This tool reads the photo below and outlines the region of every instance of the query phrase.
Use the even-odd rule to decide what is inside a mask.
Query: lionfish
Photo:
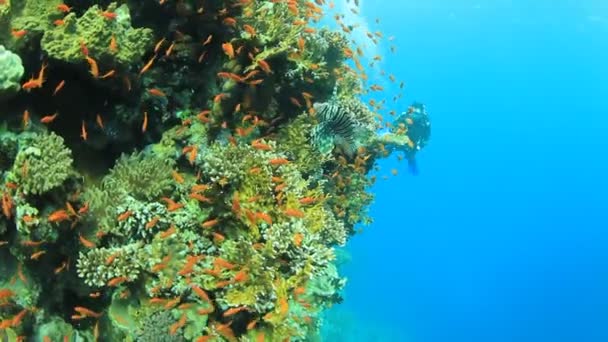
[[[346,154],[350,156],[355,152],[357,143],[356,134],[360,125],[346,106],[335,100],[330,100],[329,102],[319,103],[315,103],[314,106],[318,123],[313,129],[311,133],[311,141],[322,153],[326,154],[331,152],[334,147],[338,147]]]

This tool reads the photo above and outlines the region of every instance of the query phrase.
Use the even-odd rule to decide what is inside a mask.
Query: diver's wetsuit
[[[399,123],[403,122],[408,127],[407,132],[408,138],[413,142],[413,147],[405,146],[405,158],[407,159],[409,167],[411,173],[418,174],[418,170],[415,158],[416,153],[424,147],[425,147],[430,138],[431,130],[431,122],[423,104],[419,103],[414,103],[409,107],[407,112],[401,115],[396,122]]]

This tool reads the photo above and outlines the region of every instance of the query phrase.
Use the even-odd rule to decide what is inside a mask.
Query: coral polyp
[[[430,125],[424,109],[404,114],[388,134],[379,135],[378,109],[360,101],[368,78],[345,32],[320,27],[320,20],[329,8],[323,1],[292,0],[288,1],[215,0],[102,2],[95,5],[83,1],[17,0],[0,2],[0,66],[0,141],[0,259],[0,336],[30,341],[66,340],[91,341],[301,341],[317,339],[323,311],[342,300],[341,292],[346,282],[336,267],[336,247],[344,246],[360,225],[371,222],[365,211],[374,198],[369,191],[375,161],[394,151],[404,151],[411,161],[428,140]]]

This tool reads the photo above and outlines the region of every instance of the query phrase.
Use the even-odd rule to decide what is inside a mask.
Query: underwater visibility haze
[[[433,131],[429,144],[418,156],[419,176],[407,176],[407,167],[394,156],[379,163],[378,182],[371,188],[376,198],[369,211],[375,222],[347,243],[350,260],[340,268],[348,279],[342,304],[331,309],[325,333],[330,341],[455,341],[459,342],[496,341],[580,341],[599,342],[608,340],[608,233],[608,165],[606,161],[608,114],[608,4],[604,1],[472,1],[412,0],[379,2],[364,0],[361,12],[372,28],[376,17],[381,19],[379,27],[387,36],[395,35],[396,56],[385,58],[382,68],[406,81],[405,102],[423,101],[432,119]],[[389,171],[395,167],[400,173],[395,177]]]
[[[608,7],[602,1],[334,0],[0,0],[0,337],[1,341],[411,341],[415,342],[574,341],[608,341],[607,182],[606,143],[607,113]]]

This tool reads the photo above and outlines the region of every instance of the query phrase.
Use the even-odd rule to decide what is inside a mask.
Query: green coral
[[[113,194],[117,194],[117,198],[123,197],[118,194],[129,194],[137,199],[148,200],[156,198],[169,189],[173,183],[172,173],[174,161],[170,159],[163,159],[155,155],[140,152],[129,155],[124,155],[117,161],[115,166],[103,180],[102,184],[103,190]]]
[[[153,42],[153,34],[151,30],[146,28],[132,28],[129,8],[124,4],[117,8],[117,4],[112,2],[104,12],[116,14],[116,19],[105,18],[102,14],[103,10],[96,5],[89,8],[80,18],[76,18],[76,13],[71,13],[64,18],[64,24],[46,31],[41,42],[42,48],[51,58],[74,64],[81,63],[84,59],[82,48],[83,43],[87,48],[91,56],[101,62],[109,64],[114,63],[124,66],[140,60]],[[116,51],[109,47],[113,37],[117,45]]]
[[[20,89],[20,81],[24,73],[24,68],[20,57],[8,50],[2,45],[0,45],[0,100],[15,93]]]
[[[53,21],[60,19],[64,16],[56,7],[64,2],[60,0],[12,0],[10,9],[12,18],[11,23],[12,29],[21,30],[27,30],[26,38],[32,34],[37,35],[54,27]]]
[[[126,277],[131,281],[137,279],[145,263],[145,254],[138,243],[135,243],[124,246],[111,248],[95,248],[85,252],[80,252],[77,264],[78,276],[83,279],[85,284],[91,286],[100,287],[106,285],[110,279],[118,277]],[[111,262],[107,262],[110,258]]]
[[[36,134],[31,141],[24,141],[21,145],[12,169],[10,179],[20,185],[22,191],[26,194],[30,194],[39,195],[47,192],[62,185],[70,176],[74,175],[74,171],[72,167],[72,161],[71,151],[65,146],[63,138],[51,132],[51,133]]]
[[[91,203],[91,209],[96,215],[100,223],[108,227],[114,226],[114,219],[125,211],[119,213],[117,207],[123,203],[128,196],[132,197],[134,201],[145,201],[158,198],[162,194],[170,189],[173,183],[172,175],[174,160],[163,158],[153,154],[141,152],[120,156],[115,165],[103,179],[99,185],[88,188],[84,195],[85,200]]]
[[[168,228],[169,224],[169,219],[167,210],[165,206],[157,202],[144,202],[135,200],[132,196],[128,196],[116,207],[115,216],[117,217],[121,214],[128,211],[132,213],[128,218],[119,222],[109,229],[109,233],[123,238],[129,240],[151,240],[152,235],[159,230]],[[145,228],[145,225],[157,216],[158,221],[154,228]]]
[[[65,338],[63,336],[73,336],[73,340],[77,341],[79,336],[78,331],[74,329],[74,327],[63,320],[59,317],[54,316],[44,321],[44,324],[37,326],[34,335],[34,341],[43,341],[46,339],[53,341],[59,341]]]
[[[309,282],[304,296],[309,302],[313,302],[320,306],[325,305],[329,305],[332,303],[340,303],[342,300],[341,295],[341,291],[346,284],[346,279],[339,276],[337,269],[334,264],[328,264],[327,266],[315,274]]]
[[[136,336],[134,341],[139,342],[176,342],[185,341],[184,337],[180,334],[169,334],[168,327],[175,322],[175,319],[170,311],[164,310],[166,311],[159,311],[154,313],[149,316],[145,317],[136,330]]]

